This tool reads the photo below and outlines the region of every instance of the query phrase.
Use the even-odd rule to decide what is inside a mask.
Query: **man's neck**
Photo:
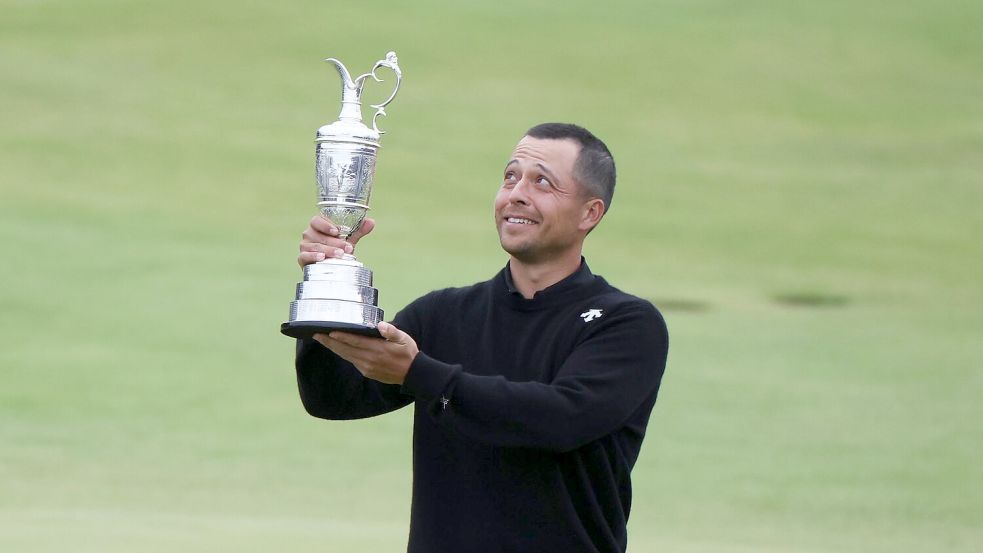
[[[510,258],[509,266],[514,287],[527,299],[532,299],[536,293],[557,283],[576,272],[580,268],[581,260],[581,254],[578,250],[575,255],[571,255],[541,263],[524,262],[514,257]]]

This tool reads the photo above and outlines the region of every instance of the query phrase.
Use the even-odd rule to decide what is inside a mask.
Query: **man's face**
[[[539,139],[526,136],[520,140],[504,170],[503,183],[495,198],[495,217],[501,244],[504,250],[521,261],[532,262],[548,261],[570,253],[573,247],[579,252],[584,235],[594,223],[587,219],[590,201],[583,193],[580,183],[576,182],[572,174],[581,146],[571,139]]]

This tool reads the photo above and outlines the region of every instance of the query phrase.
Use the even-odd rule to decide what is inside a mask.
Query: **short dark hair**
[[[612,154],[604,143],[588,130],[578,125],[563,123],[543,123],[530,128],[524,135],[538,139],[570,139],[580,144],[581,149],[574,167],[574,176],[586,190],[587,194],[604,200],[605,212],[610,209],[616,181],[616,169]]]

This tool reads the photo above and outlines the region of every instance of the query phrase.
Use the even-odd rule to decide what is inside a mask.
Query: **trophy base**
[[[299,339],[307,339],[312,337],[316,333],[327,333],[333,331],[343,331],[373,337],[381,338],[381,335],[376,327],[371,327],[359,324],[327,321],[289,321],[281,324],[280,330],[283,335]]]

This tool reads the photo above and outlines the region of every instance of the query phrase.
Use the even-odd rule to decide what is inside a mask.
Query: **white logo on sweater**
[[[583,318],[585,323],[593,320],[602,316],[602,309],[593,309],[593,308],[579,315]]]

